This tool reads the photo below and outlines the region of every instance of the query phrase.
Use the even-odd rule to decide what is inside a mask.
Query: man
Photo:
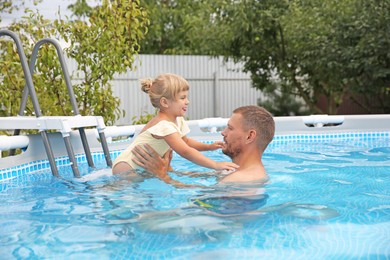
[[[232,115],[228,122],[227,126],[222,133],[224,143],[222,148],[222,152],[230,157],[234,163],[241,167],[221,179],[219,183],[245,183],[259,181],[265,181],[269,178],[262,162],[262,156],[269,143],[272,141],[275,130],[275,124],[272,115],[266,109],[256,106],[243,106],[234,110]],[[150,146],[138,147],[133,150],[135,157],[133,161],[142,167],[147,171],[153,173],[158,177],[167,183],[178,184],[176,181],[172,180],[167,173],[170,167],[169,165],[172,158],[172,151],[167,152],[162,159]]]

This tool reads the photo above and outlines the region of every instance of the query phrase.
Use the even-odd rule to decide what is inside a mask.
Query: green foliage
[[[219,43],[218,35],[216,35],[212,23],[214,13],[218,11],[219,6],[224,4],[225,0],[199,1],[177,0],[159,1],[161,0],[143,0],[141,3],[147,11],[150,22],[148,33],[145,38],[141,43],[142,47],[141,52],[148,54],[168,54],[195,55],[199,54],[204,55],[218,55],[215,50],[220,51],[214,46]]]
[[[231,28],[234,36],[231,40],[225,39],[224,46],[235,59],[245,62],[245,71],[251,71],[255,87],[267,92],[273,92],[277,87],[281,92],[301,96],[313,112],[335,114],[345,97],[360,94],[368,95],[382,101],[383,112],[389,112],[389,96],[383,98],[384,88],[390,84],[390,59],[388,51],[390,46],[389,26],[390,22],[390,5],[387,0],[378,5],[378,1],[372,0],[367,1],[349,0],[318,1],[314,0],[298,1],[286,1],[243,1],[232,10],[232,16],[220,22],[229,25],[223,29]],[[316,105],[320,96],[325,96],[328,101],[328,106],[324,112]],[[281,84],[274,83],[276,77],[280,78]]]
[[[19,10],[24,6],[25,0],[21,0],[17,1],[13,0],[1,0],[0,3],[0,13],[11,13],[15,10]],[[35,5],[43,1],[41,0],[34,0],[33,3]],[[0,15],[0,21],[2,20]]]
[[[280,93],[277,91],[275,91],[267,94],[266,95],[267,98],[263,101],[264,100],[258,100],[258,105],[263,107],[267,109],[272,115],[277,116],[296,116],[307,115],[311,112],[298,100],[285,92]]]
[[[143,112],[139,117],[135,116],[132,117],[132,124],[135,125],[140,125],[148,123],[152,118],[156,116],[157,110],[157,108],[154,114],[150,114],[146,112]]]
[[[151,22],[147,36],[142,43],[143,53],[223,55],[228,58],[244,62],[246,72],[251,72],[254,86],[266,93],[281,92],[284,96],[301,97],[312,113],[321,113],[336,114],[338,108],[347,97],[359,103],[362,95],[367,99],[374,99],[377,103],[359,105],[366,107],[368,113],[379,110],[386,114],[390,112],[390,95],[388,90],[390,83],[390,2],[374,0],[331,0],[327,1],[309,0],[245,0],[239,1],[221,0],[188,1],[184,0],[168,1],[146,0],[142,2],[148,11]],[[326,97],[328,105],[324,110],[317,105],[320,97]]]
[[[120,100],[112,95],[110,81],[115,73],[122,73],[132,68],[134,57],[139,51],[139,41],[144,37],[148,22],[146,14],[139,5],[139,1],[116,0],[118,1],[105,1],[99,6],[93,9],[88,21],[73,21],[57,20],[53,22],[46,20],[39,14],[27,11],[27,16],[10,26],[9,29],[18,33],[22,41],[28,60],[31,53],[33,45],[39,40],[46,37],[63,39],[69,43],[70,47],[64,50],[68,57],[75,59],[78,63],[78,72],[82,80],[73,86],[77,101],[82,115],[99,115],[103,116],[107,124],[113,124],[123,112],[118,108]],[[72,110],[56,53],[53,47],[49,45],[45,45],[40,48],[34,75],[34,83],[43,115],[73,115]],[[1,97],[0,106],[0,116],[17,115],[21,99],[21,94],[25,84],[22,71],[17,53],[13,43],[3,36],[0,40],[0,62],[1,74],[4,78],[0,83],[0,93]],[[34,115],[31,103],[29,102],[24,115]]]
[[[43,115],[51,115],[61,111],[61,115],[63,115],[63,102],[65,87],[59,68],[59,63],[54,49],[44,45],[39,53],[33,79]],[[1,74],[4,80],[0,82],[1,104],[4,110],[0,111],[0,116],[13,116],[17,114],[19,110],[22,92],[25,85],[24,75],[14,42],[9,40],[3,36],[0,41],[0,48],[2,59],[0,60]],[[48,35],[52,35],[54,31],[50,21],[44,19],[41,15],[32,13],[31,11],[27,11],[27,16],[21,21],[8,26],[10,30],[16,32],[25,32],[18,35],[23,43],[24,50],[28,59],[29,59],[33,48],[33,44]],[[34,115],[34,110],[30,101],[25,111],[25,115]]]
[[[79,18],[85,17],[89,17],[91,15],[93,8],[88,5],[86,1],[87,0],[76,0],[76,2],[75,3],[68,6],[68,9],[72,11],[73,15]]]
[[[372,104],[371,110],[380,105],[384,112],[390,112],[390,96],[385,94],[385,89],[390,83],[390,58],[389,54],[390,44],[390,2],[370,0],[366,1],[351,0],[318,2],[314,0],[308,0],[300,4],[291,5],[288,14],[281,19],[285,32],[285,36],[289,41],[290,55],[297,60],[299,72],[298,76],[305,77],[305,82],[315,96],[326,96],[329,104],[327,112],[331,114],[336,113],[346,95],[352,98],[362,95],[373,97],[382,104]]]
[[[105,116],[106,121],[110,124],[114,123],[117,118],[110,115],[114,110],[118,116],[120,113],[118,106],[120,101],[112,98],[112,92],[109,81],[112,80],[115,73],[121,73],[125,72],[129,69],[133,69],[134,55],[138,53],[140,48],[139,42],[144,36],[146,32],[148,23],[145,12],[139,7],[139,1],[133,1],[119,0],[117,1],[103,1],[103,4],[93,9],[89,17],[88,22],[77,20],[72,22],[56,21],[55,25],[62,37],[72,44],[67,50],[68,55],[78,62],[78,69],[83,77],[83,82],[74,86],[80,94],[79,96],[81,109],[85,114],[95,114]],[[100,97],[90,102],[96,95]]]

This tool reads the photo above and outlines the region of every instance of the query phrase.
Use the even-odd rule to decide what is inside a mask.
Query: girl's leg
[[[131,166],[128,163],[124,162],[120,162],[118,163],[114,166],[112,170],[113,174],[117,174],[131,171],[133,170]]]

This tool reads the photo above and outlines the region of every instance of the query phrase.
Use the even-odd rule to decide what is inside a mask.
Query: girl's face
[[[186,114],[189,102],[188,97],[188,91],[180,91],[177,96],[177,100],[170,100],[169,103],[169,110],[171,114],[177,117],[178,116],[183,116]]]

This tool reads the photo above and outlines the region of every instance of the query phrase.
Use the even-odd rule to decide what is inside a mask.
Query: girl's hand
[[[209,144],[209,149],[210,151],[219,149],[223,147],[223,143],[222,141],[219,141],[215,142],[211,144]]]
[[[236,164],[231,162],[216,162],[216,166],[215,169],[218,170],[229,170],[229,171],[238,169],[240,167]]]

